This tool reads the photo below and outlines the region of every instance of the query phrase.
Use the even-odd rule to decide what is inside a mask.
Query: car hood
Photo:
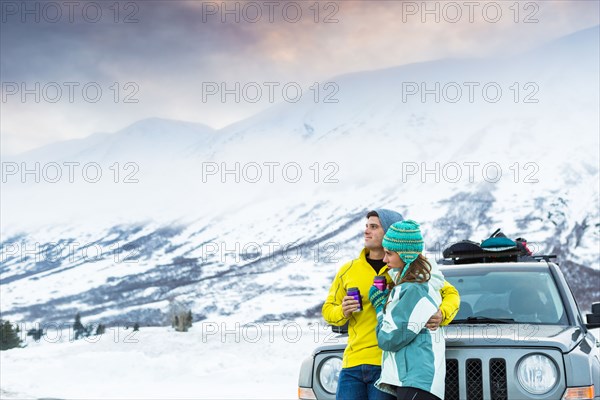
[[[460,347],[552,347],[560,349],[564,353],[571,351],[584,337],[579,327],[559,325],[513,324],[457,324],[443,327],[447,348]]]

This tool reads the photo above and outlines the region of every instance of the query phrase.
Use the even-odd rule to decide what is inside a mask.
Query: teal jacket
[[[406,282],[393,288],[390,295],[386,309],[378,314],[377,336],[379,347],[383,350],[381,378],[376,382],[376,387],[385,392],[395,395],[395,386],[401,386],[417,388],[429,392],[442,399],[444,398],[445,374],[445,342],[441,327],[434,331],[428,330],[425,326],[430,317],[437,311],[441,302],[440,290],[444,283],[444,278],[434,260],[428,260],[432,266],[431,279],[425,283],[412,283]]]

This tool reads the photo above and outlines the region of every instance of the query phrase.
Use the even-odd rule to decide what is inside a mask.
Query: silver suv
[[[460,310],[452,323],[444,329],[446,341],[446,378],[445,399],[490,399],[494,400],[513,399],[600,399],[600,361],[597,348],[600,344],[588,329],[600,328],[600,303],[594,303],[585,323],[572,293],[559,267],[547,257],[528,257],[528,261],[463,263],[455,264],[454,260],[443,260],[440,266],[447,280],[457,288],[461,296]],[[318,347],[302,364],[299,380],[299,399],[334,399],[346,338],[342,334],[339,344]]]

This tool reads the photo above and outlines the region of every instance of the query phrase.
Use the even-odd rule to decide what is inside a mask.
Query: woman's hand
[[[383,311],[384,306],[386,302],[390,292],[388,289],[384,290],[380,290],[375,286],[371,286],[369,293],[369,300],[375,309],[378,314]]]

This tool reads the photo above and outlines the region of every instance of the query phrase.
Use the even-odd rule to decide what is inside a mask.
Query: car
[[[555,256],[502,256],[501,252],[490,256],[489,252],[469,257],[452,257],[439,262],[440,268],[448,281],[456,287],[461,296],[460,310],[451,324],[443,328],[446,345],[445,400],[465,399],[469,400],[482,399],[600,399],[600,375],[599,342],[589,329],[600,328],[600,303],[594,303],[586,324],[574,296],[557,263],[552,261]],[[341,362],[347,336],[342,333],[337,344],[324,345],[317,348],[302,363],[299,378],[298,399],[334,399]]]

